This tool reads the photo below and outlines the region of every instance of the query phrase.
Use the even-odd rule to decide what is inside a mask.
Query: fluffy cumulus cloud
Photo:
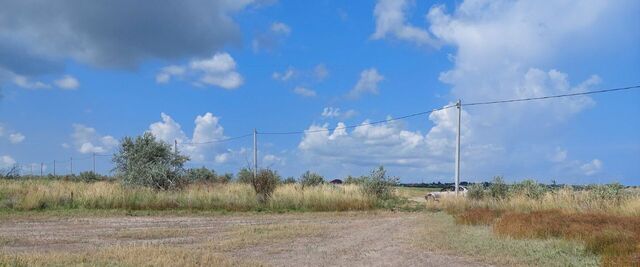
[[[5,168],[10,167],[17,163],[11,156],[7,155],[2,155],[4,156],[0,156],[0,168]]]
[[[197,86],[216,86],[225,89],[235,89],[243,84],[243,77],[236,71],[237,65],[234,59],[227,53],[217,53],[210,58],[192,60],[189,64],[185,66],[173,65],[162,68],[156,76],[156,83],[168,83],[172,78],[187,79],[192,80],[192,83]]]
[[[452,169],[455,144],[455,135],[457,127],[457,110],[450,108],[434,112],[429,116],[429,120],[437,126],[432,128],[426,133],[408,130],[406,126],[400,122],[394,121],[384,124],[370,125],[368,119],[349,132],[345,127],[345,123],[339,122],[332,131],[328,124],[310,126],[298,146],[305,159],[311,162],[321,162],[328,165],[341,166],[371,167],[380,164],[387,166],[398,167],[439,175],[448,173]],[[500,149],[493,146],[486,146],[482,147],[470,146],[472,148],[464,151],[464,156],[471,160],[481,158],[484,153]],[[468,123],[463,123],[461,132],[466,144],[474,138]],[[466,111],[463,115],[469,117]]]
[[[74,146],[77,151],[83,154],[94,153],[107,153],[111,151],[118,145],[118,141],[113,137],[109,135],[101,135],[93,128],[80,124],[73,124],[74,131],[71,136],[73,141]]]
[[[13,134],[9,134],[9,141],[14,144],[17,144],[23,142],[25,140],[25,136],[23,134],[19,133],[11,133]]]
[[[340,108],[329,107],[325,107],[323,110],[323,112],[321,114],[322,117],[331,118],[339,117],[341,115]]]
[[[407,13],[409,8],[413,5],[413,1],[407,0],[379,0],[374,9],[374,15],[376,23],[376,29],[371,38],[374,39],[382,39],[388,37],[410,42],[420,45],[427,45],[436,46],[439,42],[433,38],[426,29],[410,25],[407,21]]]
[[[580,169],[582,170],[585,175],[590,176],[599,173],[603,166],[603,165],[602,161],[598,159],[595,159],[591,161],[582,165],[581,165]]]
[[[51,84],[36,80],[31,79],[28,77],[20,75],[13,75],[13,83],[17,86],[26,89],[50,89],[54,87],[64,90],[73,90],[77,89],[80,85],[79,81],[71,75],[65,75],[53,81],[53,85]]]
[[[425,13],[427,27],[416,26],[409,23],[413,8],[412,1],[379,0],[375,8],[376,27],[372,39],[392,38],[418,45],[429,45],[434,47],[449,46],[455,49],[451,57],[453,67],[442,72],[439,77],[442,82],[452,87],[450,97],[468,102],[533,97],[584,92],[593,89],[602,81],[598,75],[569,79],[569,73],[547,66],[556,66],[555,60],[563,49],[583,47],[586,39],[600,40],[596,29],[605,29],[607,15],[618,3],[596,0],[578,2],[552,2],[541,5],[536,1],[463,1],[450,12],[442,5],[433,6]],[[496,174],[495,170],[505,170],[514,176],[527,175],[516,171],[533,162],[545,162],[552,164],[567,160],[566,150],[555,151],[553,147],[547,147],[545,152],[522,155],[524,142],[530,145],[548,143],[547,139],[539,137],[557,130],[558,126],[576,114],[594,105],[594,100],[586,96],[552,100],[466,108],[463,119],[473,137],[463,137],[463,151],[486,146],[491,153],[483,153],[487,158],[477,158],[478,168],[468,166],[475,163],[467,159],[463,167],[471,175],[488,176]],[[452,139],[447,137],[432,139],[430,146],[435,151],[438,146],[450,147]],[[452,120],[433,120],[434,125],[428,134],[436,134],[438,129]],[[582,164],[588,166],[583,169],[584,175],[602,164],[594,162]],[[376,92],[377,89],[361,90],[365,92]],[[366,85],[363,81],[362,88],[376,88]]]
[[[66,75],[61,78],[57,80],[54,81],[54,84],[58,87],[62,89],[69,90],[73,90],[77,89],[80,85],[79,81],[75,78],[74,77],[69,75]]]
[[[378,84],[384,80],[384,76],[383,76],[374,68],[373,68],[363,70],[360,74],[360,77],[353,89],[349,92],[348,96],[352,98],[356,98],[364,94],[379,94],[379,88]]]
[[[177,139],[180,150],[187,154],[193,162],[200,163],[209,161],[219,163],[226,163],[239,153],[225,148],[221,143],[210,142],[226,138],[224,134],[224,129],[219,122],[220,119],[209,112],[197,116],[194,121],[194,128],[192,137],[188,137],[183,130],[180,124],[168,115],[161,112],[161,121],[151,124],[148,131],[159,139],[168,143],[173,144]]]

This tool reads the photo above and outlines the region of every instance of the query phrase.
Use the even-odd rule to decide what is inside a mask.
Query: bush
[[[124,185],[137,185],[150,187],[164,190],[180,188],[184,183],[184,170],[183,165],[188,159],[188,157],[175,153],[170,145],[156,139],[152,134],[147,132],[143,135],[135,138],[125,137],[122,141],[118,152],[114,155],[113,160],[116,166],[115,169],[117,176],[121,177]]]
[[[467,197],[473,200],[479,200],[483,199],[485,194],[483,185],[481,184],[476,184],[478,183],[474,184],[473,184],[468,188]]]
[[[81,172],[77,178],[79,180],[85,182],[91,182],[103,180],[106,180],[106,177],[102,176],[91,171],[86,171],[88,172]]]
[[[284,184],[293,184],[297,182],[295,178],[291,176],[289,177],[288,177],[285,179],[283,181]]]
[[[217,178],[216,174],[214,170],[210,170],[204,167],[193,169],[188,169],[186,177],[189,181],[194,182],[217,182]]]
[[[397,185],[400,180],[396,177],[390,177],[386,175],[386,170],[381,166],[378,168],[373,170],[368,177],[364,177],[361,185],[363,190],[365,193],[378,199],[385,200],[389,199],[393,197],[393,186]]]
[[[266,203],[273,193],[276,187],[280,181],[280,177],[277,172],[269,169],[263,169],[258,172],[257,176],[253,179],[251,179],[251,184],[257,195],[258,201],[262,203]]]
[[[19,165],[15,164],[13,165],[8,167],[4,169],[0,169],[0,178],[7,179],[16,179],[20,178],[20,169]]]
[[[540,199],[544,195],[546,190],[545,187],[539,184],[535,180],[527,179],[513,185],[512,189],[513,195],[522,195],[528,198],[533,199]]]
[[[345,185],[346,184],[362,184],[367,178],[366,176],[354,177],[350,175],[344,180]]]
[[[324,179],[321,175],[308,171],[307,171],[301,176],[300,180],[300,184],[301,182],[303,188],[309,186],[316,186],[324,183]]]
[[[243,168],[238,172],[237,177],[237,182],[251,184],[253,177],[254,176],[252,171],[250,169],[246,168]]]
[[[609,201],[617,203],[623,198],[623,188],[624,188],[621,184],[617,183],[601,185],[594,185],[588,186],[590,197],[595,200],[602,201]]]
[[[501,176],[497,176],[495,177],[494,177],[489,188],[489,194],[492,198],[499,199],[505,199],[507,196],[508,191],[508,187]]]
[[[217,178],[217,182],[222,183],[227,183],[233,180],[233,174],[231,173],[226,173],[222,175],[219,175]]]

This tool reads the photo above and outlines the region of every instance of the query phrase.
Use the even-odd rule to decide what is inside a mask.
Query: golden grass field
[[[295,184],[279,185],[267,203],[259,203],[250,185],[236,183],[218,184],[193,184],[177,191],[164,191],[138,187],[125,187],[115,182],[81,182],[38,180],[0,181],[0,266],[65,265],[169,266],[175,264],[188,266],[287,265],[420,265],[481,266],[486,264],[516,266],[637,266],[640,262],[640,194],[637,190],[627,189],[615,198],[603,198],[590,192],[563,188],[549,191],[537,198],[514,194],[502,199],[486,197],[479,200],[464,198],[444,198],[438,201],[425,201],[423,197],[430,189],[397,187],[394,191],[396,200],[382,202],[365,194],[355,185],[323,185],[303,188]]]

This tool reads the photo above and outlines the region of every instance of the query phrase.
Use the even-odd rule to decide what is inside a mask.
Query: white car
[[[455,196],[456,194],[455,190],[455,186],[450,186],[444,188],[439,191],[433,192],[428,193],[425,197],[426,201],[433,200],[437,200],[443,197]],[[468,190],[466,187],[460,186],[458,187],[459,195],[464,196],[467,194]]]

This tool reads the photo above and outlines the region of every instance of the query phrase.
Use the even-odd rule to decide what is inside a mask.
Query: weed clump
[[[258,175],[251,180],[251,184],[253,188],[257,195],[257,198],[260,203],[266,203],[272,195],[277,186],[280,182],[280,177],[277,172],[269,169],[262,169],[256,174]]]
[[[304,189],[305,186],[306,187],[315,186],[320,185],[324,183],[324,178],[320,175],[319,174],[308,171],[306,171],[300,178],[300,183]]]
[[[497,199],[503,199],[507,198],[509,189],[507,184],[505,183],[503,178],[500,176],[495,176],[492,181],[489,187],[489,194],[492,198]]]
[[[382,165],[372,171],[370,175],[364,178],[361,184],[361,186],[365,194],[369,195],[381,200],[387,200],[393,198],[393,187],[397,185],[400,178],[387,176],[386,171]]]
[[[479,184],[475,183],[477,184],[472,184],[472,185],[468,187],[467,197],[470,199],[475,200],[479,200],[483,199],[485,195],[484,188],[482,184]]]

